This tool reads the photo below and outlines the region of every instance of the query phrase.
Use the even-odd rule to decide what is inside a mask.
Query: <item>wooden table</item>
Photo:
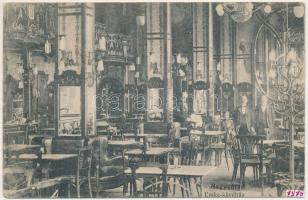
[[[171,165],[169,165],[167,171],[167,175],[168,177],[179,178],[186,177],[195,178],[199,178],[200,184],[200,190],[199,197],[202,197],[203,193],[203,176],[205,176],[209,173],[216,169],[216,168],[208,166],[199,166],[181,165],[177,166]],[[138,167],[136,171],[136,175],[140,177],[145,177],[158,176],[162,175],[162,169],[158,167]],[[132,174],[131,169],[126,169],[125,172],[126,175],[130,175]],[[183,185],[183,182],[179,184]],[[176,185],[175,181],[173,184]]]
[[[150,147],[152,148],[147,148],[146,152],[145,153],[146,155],[151,156],[158,156],[178,150],[177,148],[161,147]],[[143,153],[144,152],[140,149],[136,149],[128,151],[124,154],[129,155],[142,155]]]
[[[140,142],[132,141],[123,141],[109,140],[108,143],[109,146],[118,147],[124,147],[136,145],[141,144]]]
[[[145,151],[145,156],[148,156],[152,162],[158,162],[158,159],[159,157],[167,154],[167,164],[169,161],[169,153],[174,152],[178,150],[177,148],[161,147],[150,147],[152,148],[147,148],[146,153]],[[140,149],[135,149],[126,152],[125,155],[132,156],[139,156],[143,155],[143,151]]]
[[[69,159],[78,157],[78,155],[76,154],[42,154],[42,160],[51,161],[60,161]],[[20,156],[19,154],[19,159],[26,160],[34,160],[38,159],[38,156],[35,154],[21,154]]]
[[[295,148],[304,149],[305,147],[305,145],[304,141],[294,141],[294,146]]]
[[[19,144],[10,144],[12,145],[8,145],[4,146],[4,151],[14,152],[18,152],[28,150],[39,148],[40,148],[40,145],[35,145]]]
[[[265,145],[271,146],[275,143],[284,143],[289,144],[289,141],[285,140],[264,140],[263,143]],[[300,148],[304,148],[305,146],[304,142],[299,140],[294,140],[294,147]]]
[[[285,140],[264,140],[263,143],[263,145],[269,145],[269,146],[274,144],[275,143],[280,143],[289,142]]]

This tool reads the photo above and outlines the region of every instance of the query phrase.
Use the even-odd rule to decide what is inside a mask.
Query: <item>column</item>
[[[208,37],[208,24],[209,20],[208,15],[208,8],[207,3],[193,3],[193,74],[194,88],[193,113],[198,114],[206,114],[209,107],[208,102],[210,99],[208,95],[209,75],[208,61],[209,57],[208,52],[209,54]]]
[[[94,4],[90,3],[61,3],[58,8],[58,60],[56,72],[57,91],[58,99],[56,108],[57,118],[59,117],[61,106],[59,88],[69,86],[80,88],[80,97],[71,96],[71,104],[80,105],[80,126],[81,134],[75,136],[81,136],[94,135],[96,131],[95,118],[96,120],[96,87],[95,64],[94,40],[95,28],[95,13]],[[75,122],[74,126],[78,126]],[[59,124],[56,128],[59,129]],[[59,130],[57,130],[57,131],[59,135]]]
[[[146,49],[147,55],[147,87],[148,85],[147,94],[147,117],[148,121],[166,121],[164,122],[172,121],[173,117],[172,106],[173,108],[173,99],[172,76],[171,78],[172,70],[172,51],[171,28],[170,3],[148,3],[146,6],[146,41],[147,45]]]
[[[216,66],[214,66],[213,49],[213,18],[212,3],[209,2],[208,5],[208,60],[209,76],[208,80],[209,84],[208,95],[209,99],[208,102],[208,111],[212,117],[215,113],[215,107],[214,109],[215,103],[215,95],[214,91],[215,87],[215,80],[217,72]]]
[[[165,80],[165,86],[166,96],[167,102],[165,110],[165,119],[168,123],[173,121],[173,89],[172,68],[172,42],[171,21],[171,11],[170,2],[166,3],[166,11],[165,9],[166,15],[166,20],[165,24],[166,28],[165,35],[165,44],[166,48],[165,57],[166,57],[165,62],[165,76],[164,74]]]

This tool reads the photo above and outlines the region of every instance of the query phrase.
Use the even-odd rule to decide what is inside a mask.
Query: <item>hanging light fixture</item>
[[[136,16],[136,22],[138,26],[144,26],[145,24],[145,16],[143,15],[139,15],[141,16]]]
[[[218,4],[216,7],[216,11],[218,15],[219,16],[223,16],[224,14],[224,8],[222,4]]]
[[[266,5],[265,5],[263,9],[266,14],[269,14],[272,10],[271,6],[268,4]]]
[[[297,6],[293,7],[293,10],[294,14],[297,18],[301,18],[304,17],[305,10],[304,6],[300,5],[302,6]]]
[[[24,87],[23,81],[19,81],[18,87],[19,89],[23,89]]]
[[[263,4],[255,8],[254,9],[254,4],[250,2],[237,2],[235,3],[227,3],[217,4],[216,8],[216,12],[218,16],[223,16],[225,12],[228,13],[233,20],[239,23],[242,23],[247,21],[250,19],[251,19],[253,13],[263,7],[265,13],[267,13],[267,14],[271,12],[271,7],[269,4],[265,5]]]

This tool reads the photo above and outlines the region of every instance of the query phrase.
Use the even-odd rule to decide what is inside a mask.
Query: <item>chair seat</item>
[[[241,160],[243,164],[260,164],[260,159],[258,158],[245,158]]]
[[[123,173],[118,173],[117,175],[107,176],[100,177],[98,180],[99,182],[99,186],[98,186],[100,190],[105,190],[117,188],[122,186],[124,182],[124,178]],[[97,181],[96,177],[92,177],[91,180],[92,185],[95,187],[96,185],[96,181]]]
[[[20,198],[31,197],[34,192],[34,190],[30,187],[26,187],[28,188],[25,188],[17,190],[3,190],[3,196],[6,198],[15,199]]]
[[[225,144],[221,143],[222,144],[215,144],[210,147],[212,149],[225,149]]]
[[[62,176],[64,177],[59,177],[46,180],[37,182],[26,187],[18,190],[4,190],[4,193],[3,193],[6,198],[14,198],[31,197],[32,193],[36,192],[35,191],[49,188],[60,185],[60,184],[71,181],[74,177],[72,176]]]
[[[271,164],[271,160],[269,159],[264,159],[263,162],[264,165],[268,165]]]
[[[60,176],[62,177],[58,177],[37,182],[31,185],[30,187],[40,190],[41,189],[49,188],[55,186],[56,186],[63,183],[73,181],[75,180],[75,176]]]

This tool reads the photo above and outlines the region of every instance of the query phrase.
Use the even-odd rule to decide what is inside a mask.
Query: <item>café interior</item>
[[[304,188],[304,108],[304,4],[295,2],[284,3],[248,2],[197,2],[175,3],[164,2],[146,3],[41,3],[8,3],[4,5],[3,28],[3,196],[9,198],[70,198],[195,197],[242,197],[229,195],[243,195],[247,197],[271,197],[286,196],[285,191],[291,187],[300,190]]]

